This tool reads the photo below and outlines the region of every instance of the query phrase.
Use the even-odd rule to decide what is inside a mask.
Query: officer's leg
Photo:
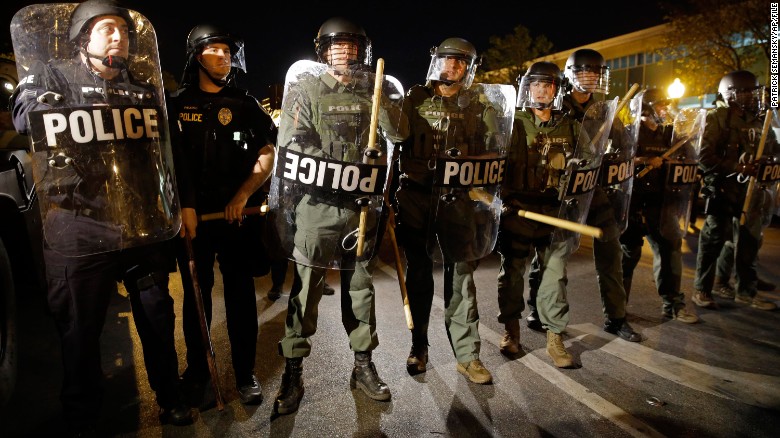
[[[641,215],[637,218],[629,217],[627,228],[620,237],[621,248],[623,253],[622,260],[623,283],[626,294],[626,302],[631,294],[630,293],[633,276],[635,269],[641,259],[642,251],[642,247],[644,243],[645,228],[641,220]]]
[[[168,289],[169,273],[174,267],[173,242],[165,242],[144,247],[134,248],[122,253],[123,282],[128,293],[135,323],[141,342],[146,370],[151,389],[155,391],[158,404],[162,410],[163,420],[179,425],[191,424],[192,418],[189,407],[184,404],[178,388],[178,362],[174,334],[175,324],[174,303]]]
[[[717,259],[720,254],[731,225],[731,216],[708,214],[705,218],[705,220],[699,235],[699,243],[696,261],[696,273],[694,281],[694,286],[697,292],[702,294],[705,298],[710,297],[713,288]]]
[[[444,293],[445,315],[445,325],[450,343],[458,363],[466,363],[479,358],[481,342],[478,330],[479,324],[479,314],[477,305],[476,288],[473,274],[479,263],[478,261],[472,261],[445,265],[445,284],[449,282],[449,287],[445,287]]]
[[[569,308],[566,293],[566,286],[568,281],[566,273],[566,265],[570,250],[567,242],[554,242],[548,247],[539,247],[540,257],[542,264],[542,278],[537,299],[539,316],[547,332],[547,352],[557,367],[566,368],[574,365],[573,357],[567,352],[563,342],[562,334],[569,322]]]
[[[406,260],[405,281],[414,328],[412,332],[412,341],[414,345],[427,346],[428,342],[427,334],[434,293],[433,262],[428,255],[426,247],[426,234],[424,230],[408,227],[400,225],[398,235],[401,240]]]
[[[65,418],[71,428],[78,430],[97,423],[103,398],[102,373],[99,341],[110,299],[117,292],[116,275],[116,253],[103,254],[80,257],[66,257],[48,248],[44,248],[48,289],[48,303],[61,339],[63,370],[63,384],[60,397]]]
[[[750,233],[746,226],[740,226],[738,220],[734,218],[735,252],[736,288],[737,294],[741,297],[755,297],[757,293],[757,258],[759,246],[759,240]]]
[[[318,306],[321,299],[326,269],[321,267],[311,267],[299,264],[294,264],[301,281],[301,287],[299,291],[292,290],[288,303],[287,315],[285,323],[285,336],[279,343],[279,353],[286,358],[300,358],[309,356],[311,348],[310,337],[317,331]]]
[[[247,244],[251,244],[250,238],[257,232],[251,229],[260,225],[257,221],[253,223],[244,223],[240,226],[227,224],[222,233],[223,240],[218,251],[217,259],[223,282],[227,329],[231,347],[232,363],[238,387],[252,384],[252,377],[254,373],[255,357],[258,333],[258,326],[255,288],[251,260],[245,256]]]
[[[499,345],[501,353],[512,358],[520,353],[520,339],[519,321],[524,307],[524,275],[528,258],[530,254],[534,232],[539,227],[536,223],[521,217],[520,218],[513,209],[502,216],[499,231],[498,243],[500,259],[500,265],[497,280],[497,294],[499,310],[498,321],[504,324],[504,332]],[[538,316],[533,316],[533,322],[539,324]]]

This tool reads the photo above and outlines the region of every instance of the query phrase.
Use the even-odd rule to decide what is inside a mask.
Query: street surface
[[[379,403],[348,387],[353,357],[340,321],[338,272],[329,272],[328,281],[338,292],[322,298],[312,355],[304,361],[305,395],[297,414],[274,417],[272,406],[285,364],[275,346],[283,334],[287,295],[273,303],[266,298],[271,276],[256,279],[258,315],[260,325],[256,371],[266,397],[260,406],[244,406],[239,402],[232,373],[219,278],[214,292],[215,313],[212,332],[226,405],[225,409],[200,412],[193,426],[160,426],[153,394],[149,388],[128,301],[118,294],[111,304],[102,341],[107,395],[100,430],[102,436],[141,437],[312,437],[316,436],[389,437],[618,437],[637,436],[776,437],[780,426],[780,311],[761,311],[717,298],[720,310],[698,309],[690,302],[698,234],[689,234],[685,241],[683,290],[690,310],[702,318],[699,324],[690,325],[663,319],[652,276],[652,257],[648,245],[636,273],[628,307],[630,324],[646,338],[640,343],[629,343],[601,330],[603,319],[594,268],[590,238],[584,237],[569,266],[570,323],[564,341],[580,366],[575,369],[555,369],[545,350],[545,336],[521,325],[522,357],[510,361],[497,351],[504,327],[497,322],[496,279],[499,258],[494,254],[484,259],[476,273],[481,321],[482,361],[494,376],[494,385],[473,385],[459,374],[444,329],[441,271],[436,276],[437,289],[430,324],[430,359],[428,372],[412,378],[404,369],[412,338],[406,326],[389,239],[385,239],[375,277],[380,345],[373,355],[379,374],[392,390],[392,401]],[[20,319],[21,342],[19,383],[10,403],[0,411],[0,436],[59,436],[64,430],[58,399],[61,372],[59,342],[41,297],[29,297]],[[759,262],[759,275],[780,285],[780,227],[777,220],[766,232]],[[175,273],[171,281],[179,318],[181,313],[181,281]],[[185,369],[181,320],[177,319],[177,336],[181,370]],[[761,294],[780,303],[780,290]],[[290,269],[285,287],[289,290],[292,274]]]

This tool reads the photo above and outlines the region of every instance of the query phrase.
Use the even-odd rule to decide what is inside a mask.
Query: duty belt
[[[425,193],[431,193],[432,188],[423,184],[417,182],[409,178],[400,178],[399,183],[402,188],[413,191]]]

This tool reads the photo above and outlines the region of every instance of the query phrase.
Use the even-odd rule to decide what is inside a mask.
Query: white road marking
[[[511,364],[522,364],[569,395],[573,398],[608,420],[632,436],[639,437],[660,437],[664,436],[649,425],[589,390],[589,389],[570,378],[556,368],[541,360],[534,354],[527,354]],[[498,347],[501,338],[500,334],[483,325],[480,329],[481,338]],[[377,266],[386,274],[397,279],[397,275],[395,269],[381,262]],[[443,310],[444,306],[443,301],[440,297],[434,296],[433,304]]]

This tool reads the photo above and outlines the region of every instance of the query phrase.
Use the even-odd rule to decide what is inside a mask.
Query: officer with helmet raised
[[[258,264],[266,264],[262,242],[262,218],[258,215],[244,216],[244,208],[261,206],[264,194],[260,189],[269,176],[273,167],[276,127],[269,115],[247,91],[235,86],[236,73],[246,71],[243,40],[221,27],[211,24],[199,24],[187,36],[187,60],[180,87],[170,98],[170,114],[175,117],[181,130],[180,157],[176,170],[182,201],[182,223],[181,236],[191,240],[193,257],[207,321],[211,321],[214,262],[218,260],[224,288],[225,312],[237,391],[242,404],[259,404],[262,400],[262,391],[254,371],[258,328],[254,275]],[[186,247],[182,243],[179,253],[179,265],[184,289],[183,324],[187,353],[187,368],[182,376],[191,405],[200,406],[212,401],[204,398],[209,376],[204,344],[193,285],[188,266]],[[198,222],[198,215],[222,212],[225,219]]]

